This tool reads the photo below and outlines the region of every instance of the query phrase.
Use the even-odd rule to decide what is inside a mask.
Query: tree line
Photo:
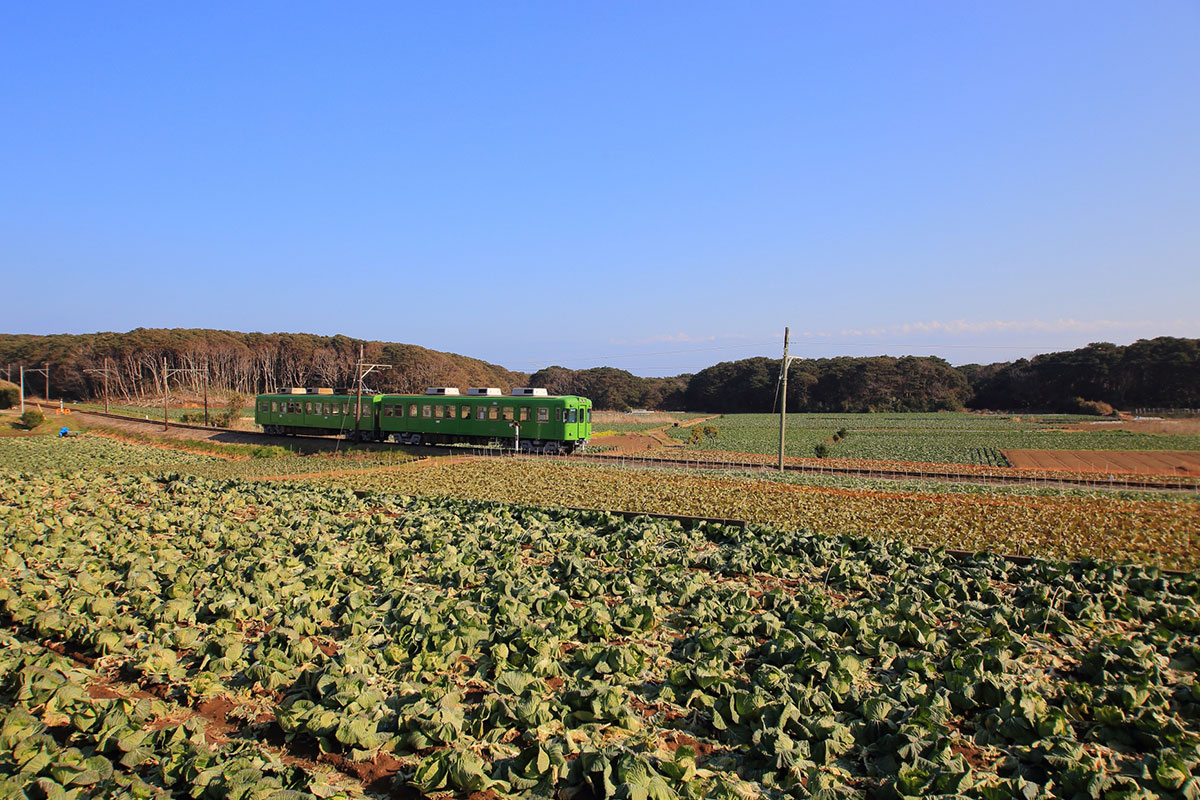
[[[210,393],[256,394],[296,386],[352,389],[360,344],[367,361],[394,365],[366,379],[370,391],[420,394],[428,386],[539,386],[553,393],[589,396],[597,408],[623,410],[635,408],[725,412],[769,412],[778,406],[780,359],[758,357],[720,363],[694,373],[668,377],[641,377],[612,366],[578,370],[553,365],[530,375],[468,357],[405,344],[291,333],[246,333],[200,329],[138,329],[130,332],[43,336],[0,334],[0,365],[51,363],[51,395],[71,399],[99,398],[104,378],[92,371],[109,364],[111,397],[137,402],[162,396],[162,370],[188,370],[171,377],[170,392],[201,392],[207,379]],[[1119,346],[1107,343],[1010,362],[956,367],[937,357],[891,356],[793,359],[788,374],[787,409],[799,412],[936,411],[968,407],[1013,410],[1073,411],[1084,401],[1121,407],[1200,407],[1200,339],[1161,337]],[[40,394],[44,383],[40,375],[25,387],[32,394]]]
[[[1122,346],[1098,342],[1076,350],[1051,353],[1017,361],[955,367],[939,357],[891,356],[793,359],[788,371],[787,408],[799,412],[925,412],[968,408],[1004,410],[1073,412],[1108,405],[1120,408],[1151,407],[1200,408],[1200,339],[1160,337]],[[755,357],[713,365],[696,373],[666,378],[643,378],[609,367],[580,370],[552,367],[534,373],[530,383],[556,392],[589,395],[599,408],[652,408],[726,413],[769,412],[778,408],[781,359]]]
[[[960,368],[972,386],[971,405],[978,408],[1074,411],[1080,400],[1102,402],[1118,408],[1156,407],[1167,408],[1200,408],[1200,339],[1159,337],[1123,346],[1106,343],[1093,343],[1076,350],[1045,354],[1010,362],[987,365],[970,364]]]
[[[428,386],[526,386],[527,375],[476,359],[405,344],[358,340],[349,337],[283,333],[247,333],[199,329],[137,329],[131,332],[44,336],[0,334],[0,368],[12,364],[36,366],[51,362],[50,395],[74,400],[101,397],[105,379],[94,371],[108,364],[110,397],[136,402],[163,395],[163,369],[187,371],[171,375],[170,392],[201,393],[207,379],[209,393],[252,395],[296,386],[353,389],[360,344],[367,362],[391,364],[393,368],[371,374],[365,382],[372,391],[403,393],[422,392]],[[44,384],[40,376],[26,384],[27,392],[42,395]]]

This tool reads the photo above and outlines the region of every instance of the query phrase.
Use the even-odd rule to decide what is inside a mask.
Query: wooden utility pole
[[[354,440],[359,441],[361,437],[360,430],[360,423],[364,382],[365,377],[375,370],[390,369],[392,365],[384,364],[364,363],[364,345],[360,344],[360,353],[356,368],[357,383],[356,392],[356,412],[355,417]]]
[[[788,345],[789,341],[789,328],[785,326],[785,334],[783,350],[783,357],[781,367],[781,407],[778,469],[782,474],[784,470],[784,456],[786,429],[786,410],[787,376],[789,365]]]
[[[187,373],[196,373],[202,371],[198,368],[168,368],[165,356],[162,360],[163,390],[163,413],[164,431],[169,430],[168,403],[168,379],[173,375]]]
[[[206,427],[210,425],[209,416],[208,391],[209,383],[209,365],[207,357],[205,360],[203,369],[204,373],[204,423]]]
[[[22,366],[20,369],[21,373],[20,382],[21,408],[22,415],[25,410],[24,382],[23,378],[25,373],[42,373],[46,375],[47,397],[45,398],[48,402],[48,377],[50,364],[47,362],[44,368],[40,369],[27,369]]]
[[[167,360],[165,356],[162,362],[162,428],[165,432],[170,426],[170,421],[167,416]]]
[[[109,396],[109,378],[111,371],[108,357],[105,357],[103,369],[84,369],[85,373],[96,375],[101,375],[103,379],[105,407],[105,413],[109,413],[110,409]]]

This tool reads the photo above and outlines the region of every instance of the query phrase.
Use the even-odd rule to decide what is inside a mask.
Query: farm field
[[[782,479],[461,456],[408,463],[402,452],[221,457],[85,434],[75,439],[28,435],[0,440],[0,524],[7,533],[0,563],[0,791],[37,796],[296,798],[756,798],[953,795],[976,798],[1090,795],[1092,786],[1122,796],[1186,798],[1200,791],[1200,580],[1156,570],[1200,567],[1200,502],[1192,496],[1069,492],[792,476]],[[1127,562],[1121,567],[950,555],[944,548]],[[562,506],[742,519],[750,525],[680,523]]]
[[[608,411],[594,411],[592,421],[594,434],[609,431],[616,433],[625,433],[638,432],[667,426],[708,415],[686,412],[658,412],[641,415]]]
[[[910,545],[1075,559],[1091,557],[1192,569],[1200,565],[1200,505],[1194,498],[1130,499],[1102,494],[1080,497],[1029,496],[852,488],[796,484],[749,477],[524,461],[473,460],[456,463],[434,463],[417,469],[330,479],[340,486],[401,494],[518,502],[528,504],[744,520],[787,529],[803,528],[821,534],[848,534],[902,541]]]
[[[1030,469],[1047,469],[1084,472],[1128,472],[1149,475],[1174,474],[1200,476],[1200,451],[1135,451],[1005,450],[1004,455],[1014,467]]]
[[[118,404],[112,403],[110,407],[110,413],[137,419],[148,418],[153,421],[162,421],[162,406]],[[168,406],[168,417],[170,421],[178,423],[190,421],[194,424],[202,424],[203,407],[193,403],[186,407]],[[252,404],[238,409],[238,423],[235,427],[247,429],[255,429],[254,418],[254,408]],[[227,409],[222,398],[211,398],[209,408],[210,420],[214,421]],[[73,404],[69,407],[87,411],[104,412],[104,403],[89,402]]]
[[[1200,737],[1200,588],[1195,575],[1174,576],[1144,568],[1012,562],[913,550],[901,542],[750,526],[698,525],[524,506],[411,497],[377,489],[364,496],[324,482],[251,482],[198,477],[9,471],[0,484],[0,523],[9,531],[0,568],[0,780],[6,790],[145,798],[160,793],[212,797],[542,797],[749,798],[953,795],[978,798],[1088,795],[1186,797],[1196,793]]]
[[[811,458],[817,445],[824,444],[830,458],[840,458],[1008,466],[1003,450],[1167,450],[1200,451],[1200,435],[1189,433],[1149,433],[1112,429],[1080,429],[1089,418],[1066,416],[1009,417],[959,413],[928,414],[789,414],[785,455]],[[688,447],[692,449],[767,454],[778,453],[778,415],[756,414],[725,415],[712,422],[720,434]],[[691,433],[674,429],[667,433],[687,444]],[[845,429],[845,437],[835,441],[834,434]]]
[[[113,438],[111,433],[100,428],[66,439],[46,435],[0,438],[0,468],[31,472],[92,471],[155,474],[168,471],[191,475],[224,478],[275,478],[314,474],[344,473],[387,468],[409,463],[415,458],[397,449],[384,451],[351,451],[338,454],[319,452],[303,455],[293,454],[278,448],[253,448],[242,445],[210,445],[207,452],[191,452],[184,448],[196,446],[195,442],[161,441],[159,446]],[[154,437],[145,437],[147,441],[155,441]]]

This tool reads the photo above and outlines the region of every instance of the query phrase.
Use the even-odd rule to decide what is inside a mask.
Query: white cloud
[[[845,338],[879,337],[928,334],[952,336],[965,336],[1001,333],[1084,333],[1132,332],[1143,331],[1157,335],[1167,330],[1200,332],[1200,320],[1153,321],[1149,320],[1077,320],[1073,318],[1061,318],[1054,320],[1008,320],[970,321],[963,319],[944,321],[922,321],[892,325],[885,328],[853,328],[840,330],[838,336]],[[822,333],[816,335],[826,338],[832,338],[832,334]]]

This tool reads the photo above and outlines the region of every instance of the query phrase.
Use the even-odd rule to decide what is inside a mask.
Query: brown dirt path
[[[614,448],[610,452],[614,454],[624,454],[642,452],[659,448],[682,448],[684,443],[669,436],[666,431],[672,427],[676,427],[676,422],[638,432],[634,432],[593,439],[594,445]],[[717,418],[721,415],[711,415],[678,422],[678,427],[688,428]]]

